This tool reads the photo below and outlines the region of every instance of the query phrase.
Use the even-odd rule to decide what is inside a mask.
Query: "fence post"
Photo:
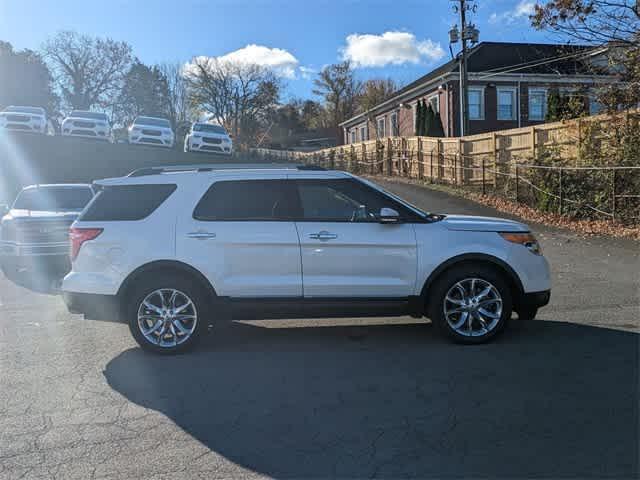
[[[519,171],[517,162],[515,162],[515,198],[516,202],[519,202]]]
[[[486,194],[485,183],[485,159],[483,155],[482,160],[482,194],[484,195]]]
[[[616,220],[616,195],[617,175],[617,171],[614,167],[612,177],[612,220]]]
[[[491,133],[492,148],[493,164],[493,184],[494,192],[497,187],[498,158],[498,154],[496,140],[496,135],[495,131]]]
[[[531,126],[533,127],[530,127],[531,147],[531,152],[532,160],[535,159],[536,145],[536,135],[535,126]]]
[[[422,180],[424,176],[424,167],[423,163],[424,159],[423,150],[423,145],[422,140],[419,136],[417,139],[417,152],[418,170],[417,174],[419,180]]]
[[[464,158],[462,138],[458,136],[458,158],[459,172],[455,171],[455,184],[461,183],[459,184],[464,184],[464,177],[465,169],[464,171],[465,162]],[[458,175],[460,178],[460,182],[458,182]]]
[[[434,153],[433,148],[431,148],[430,153],[430,183],[433,183],[433,159]]]
[[[386,161],[387,173],[388,177],[393,175],[393,164],[392,166],[393,159],[393,155],[392,142],[390,138],[387,138],[387,156]]]
[[[559,215],[562,216],[563,212],[564,195],[563,194],[563,169],[564,168],[560,167],[559,172]]]

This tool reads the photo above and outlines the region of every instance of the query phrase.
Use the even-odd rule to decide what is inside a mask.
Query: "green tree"
[[[35,106],[44,107],[51,115],[57,111],[59,100],[52,88],[53,81],[51,73],[39,54],[30,50],[15,51],[10,43],[0,41],[0,108],[10,105]]]
[[[424,114],[424,104],[422,100],[418,100],[416,108],[416,136],[420,136],[424,135],[425,115]]]
[[[169,85],[166,77],[157,66],[150,67],[136,60],[124,77],[123,85],[114,112],[116,121],[126,125],[130,123],[138,116],[142,115],[160,117],[169,117],[170,112]]]
[[[444,137],[444,131],[440,116],[440,114],[434,110],[430,103],[428,107],[429,112],[428,114],[430,118],[430,128],[426,135],[432,137]]]

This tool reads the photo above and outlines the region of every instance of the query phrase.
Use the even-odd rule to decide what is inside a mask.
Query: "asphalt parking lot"
[[[639,393],[640,245],[631,241],[597,238],[584,239],[569,232],[534,226],[553,269],[552,303],[531,322],[512,321],[509,330],[492,344],[470,347],[449,344],[435,334],[430,324],[407,318],[270,321],[219,325],[194,354],[163,358],[141,352],[123,323],[88,321],[67,312],[60,298],[47,292],[47,284],[19,286],[0,276],[0,478],[86,479],[99,478],[377,478],[526,478],[636,478],[638,474]],[[385,185],[419,207],[438,212],[497,215],[493,210],[413,185]]]

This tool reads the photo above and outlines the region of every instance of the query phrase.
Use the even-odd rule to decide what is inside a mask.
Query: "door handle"
[[[216,234],[214,233],[198,231],[199,232],[191,232],[187,234],[187,237],[190,238],[194,239],[203,240],[214,238],[216,237]]]
[[[321,231],[321,232],[309,234],[309,238],[312,239],[325,241],[334,239],[338,238],[338,235],[325,231]]]

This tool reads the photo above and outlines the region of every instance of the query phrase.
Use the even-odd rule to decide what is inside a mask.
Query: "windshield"
[[[107,116],[103,113],[94,112],[80,111],[72,111],[70,116],[72,117],[89,119],[103,121],[107,122]]]
[[[13,206],[14,209],[26,210],[49,211],[81,211],[93,197],[93,191],[88,187],[39,187],[24,190],[19,194]]]
[[[150,117],[137,117],[134,122],[135,125],[142,125],[162,127],[166,128],[170,128],[171,126],[169,121],[165,119],[154,118]]]
[[[199,131],[226,135],[227,133],[224,127],[218,125],[210,124],[195,124],[193,127],[193,131]]]
[[[27,107],[11,106],[6,108],[4,111],[7,112],[26,113],[33,114],[42,115],[45,113],[43,109],[36,107]]]

